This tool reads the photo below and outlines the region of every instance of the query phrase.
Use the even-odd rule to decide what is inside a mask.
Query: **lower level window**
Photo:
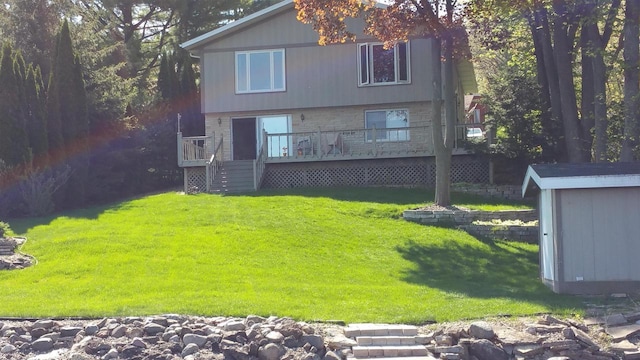
[[[409,141],[409,129],[405,129],[409,127],[409,113],[407,109],[396,109],[392,110],[373,110],[365,112],[365,126],[367,130],[366,141],[373,141],[375,136],[376,141]]]

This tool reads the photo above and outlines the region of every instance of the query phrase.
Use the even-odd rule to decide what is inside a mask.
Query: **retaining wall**
[[[407,210],[402,213],[405,220],[419,223],[427,225],[444,226],[454,226],[478,237],[504,239],[532,243],[537,243],[538,239],[538,225],[513,225],[491,224],[473,224],[474,221],[489,222],[493,220],[499,220],[503,221],[514,220],[520,220],[525,223],[532,222],[538,220],[538,214],[536,210],[515,210],[497,211],[493,212],[489,211],[467,210]]]
[[[520,185],[504,185],[465,183],[451,184],[451,191],[462,192],[477,195],[490,198],[502,198],[512,200],[523,200],[521,192],[522,190]]]

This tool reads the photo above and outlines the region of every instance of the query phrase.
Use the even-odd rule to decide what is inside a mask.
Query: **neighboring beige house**
[[[186,191],[244,191],[267,187],[325,186],[344,185],[432,185],[435,178],[431,124],[432,77],[430,72],[429,39],[412,39],[387,50],[377,40],[357,32],[365,26],[363,21],[355,20],[350,24],[357,37],[356,43],[322,46],[317,45],[318,35],[310,26],[297,21],[293,1],[285,0],[270,7],[186,42],[180,45],[200,59],[202,107],[206,120],[206,136],[185,138],[178,134],[179,165],[184,168]],[[462,149],[455,149],[451,180],[473,182],[488,181],[488,163],[474,158]],[[469,62],[458,63],[456,74],[460,126],[456,129],[457,141],[466,137],[464,95],[476,92],[475,76]]]

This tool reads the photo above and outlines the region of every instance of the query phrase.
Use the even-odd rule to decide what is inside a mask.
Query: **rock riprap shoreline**
[[[636,336],[640,333],[640,325],[630,324],[629,318],[622,315],[596,321],[559,320],[548,315],[535,319],[498,319],[483,321],[437,324],[419,327],[406,325],[362,324],[339,325],[334,323],[312,323],[298,322],[288,318],[249,316],[241,318],[164,315],[147,317],[107,318],[99,320],[0,320],[0,359],[15,360],[114,360],[118,359],[145,360],[279,360],[333,360],[401,357],[418,360],[440,359],[483,360],[593,360],[640,359]],[[610,322],[617,317],[616,325]]]
[[[132,317],[84,321],[64,320],[0,321],[0,359],[17,360],[25,359],[38,360],[140,359],[159,360],[185,359],[189,360],[212,359],[259,360],[293,359],[316,360],[338,360],[347,356],[341,349],[349,347],[349,340],[339,334],[333,334],[321,331],[322,327],[285,318],[250,316],[243,318],[210,318],[175,315],[148,317]],[[348,344],[326,343],[334,339],[345,340]]]

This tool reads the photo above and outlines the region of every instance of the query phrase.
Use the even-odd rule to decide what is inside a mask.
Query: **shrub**
[[[7,236],[10,235],[12,233],[10,227],[7,223],[0,221],[0,238],[4,238],[6,234]]]

